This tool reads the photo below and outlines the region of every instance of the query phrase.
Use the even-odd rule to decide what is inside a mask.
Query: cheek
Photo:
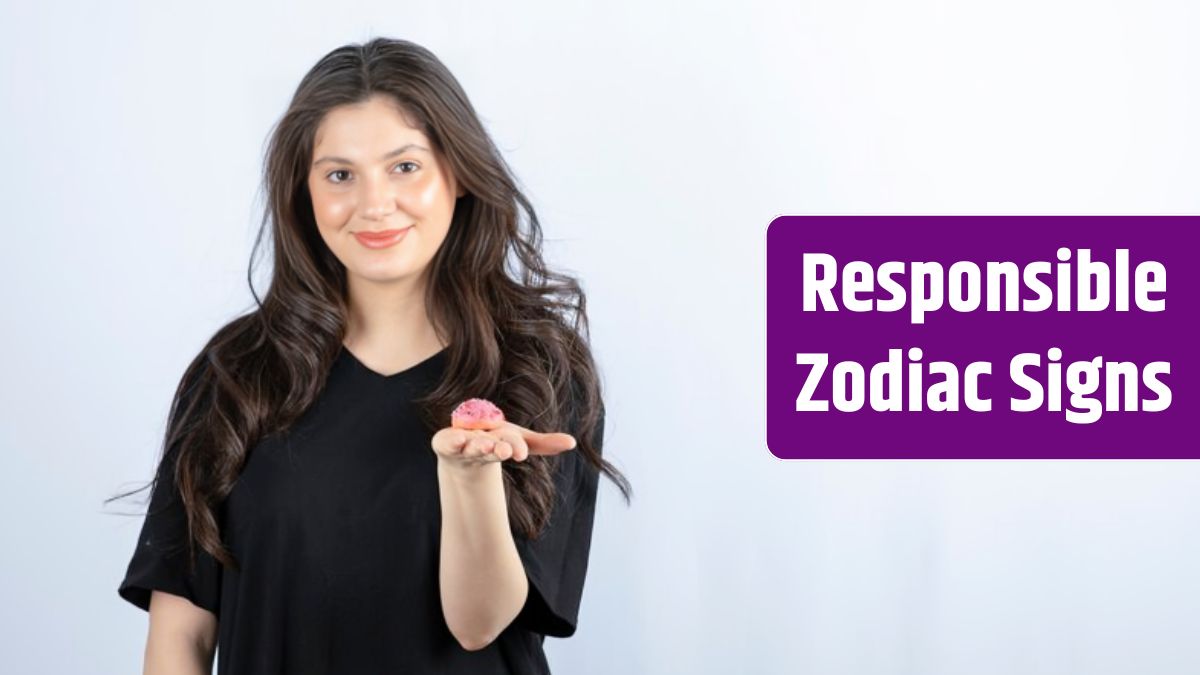
[[[333,194],[326,192],[309,190],[312,198],[313,213],[318,225],[322,229],[337,229],[344,225],[353,211],[353,200],[349,194]]]
[[[410,213],[420,216],[431,216],[440,215],[446,207],[447,200],[448,188],[445,182],[438,176],[427,173],[424,178],[413,185],[413,189],[407,192],[405,196],[405,207]]]

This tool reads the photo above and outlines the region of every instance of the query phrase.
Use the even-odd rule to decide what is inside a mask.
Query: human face
[[[339,106],[328,112],[317,129],[308,183],[315,219],[322,239],[351,275],[375,282],[419,279],[448,233],[457,197],[464,194],[441,157],[424,133],[410,125],[394,101],[376,94],[363,103]],[[356,235],[389,230],[404,230],[399,239],[374,245]]]

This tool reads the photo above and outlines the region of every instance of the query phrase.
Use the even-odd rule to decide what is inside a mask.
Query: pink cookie
[[[451,426],[456,428],[489,430],[501,426],[505,420],[503,413],[498,407],[486,399],[478,398],[473,398],[462,402],[453,412],[451,416]]]

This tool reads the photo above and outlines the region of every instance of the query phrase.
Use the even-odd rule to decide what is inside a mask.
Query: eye
[[[337,169],[326,174],[326,179],[335,184],[340,184],[348,180],[348,178],[336,180],[332,178],[338,174],[348,173],[348,171],[344,169]],[[401,167],[407,166],[412,168],[408,170],[402,170],[401,173],[413,173],[421,167],[413,161],[400,161],[396,166]]]

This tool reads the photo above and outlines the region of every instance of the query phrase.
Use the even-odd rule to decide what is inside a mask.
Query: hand
[[[524,461],[531,455],[554,455],[576,448],[575,437],[565,433],[543,433],[530,430],[510,422],[504,422],[494,428],[486,430],[473,430],[450,427],[440,429],[432,438],[431,445],[439,459],[460,466],[470,466],[500,462],[505,460]]]

